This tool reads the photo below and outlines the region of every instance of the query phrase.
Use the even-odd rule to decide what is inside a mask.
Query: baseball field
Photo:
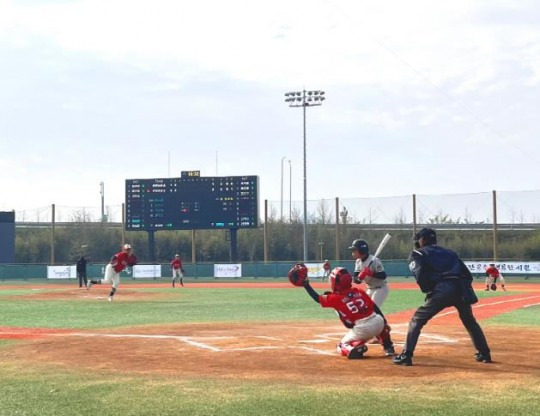
[[[507,279],[508,292],[485,292],[479,279],[475,284],[480,301],[473,309],[488,338],[494,360],[492,364],[477,363],[467,334],[453,309],[445,309],[425,327],[419,342],[412,367],[394,366],[379,345],[372,344],[363,360],[348,360],[335,352],[336,343],[346,331],[333,311],[323,309],[310,298],[302,288],[293,288],[286,280],[187,281],[185,287],[171,288],[168,278],[155,281],[123,281],[113,303],[107,301],[109,285],[95,286],[89,291],[77,288],[76,282],[0,281],[0,415],[313,415],[540,415],[540,281]],[[424,299],[412,280],[391,278],[391,292],[383,308],[391,326],[396,349],[400,351],[411,315]],[[320,292],[327,289],[326,283],[316,282],[312,285]]]

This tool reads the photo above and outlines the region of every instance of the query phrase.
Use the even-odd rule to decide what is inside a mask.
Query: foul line
[[[520,298],[498,301],[497,302],[485,303],[481,304],[472,306],[473,309],[475,309],[483,307],[496,305],[527,300],[538,298],[540,298],[540,296],[531,296],[529,297]],[[452,314],[456,314],[458,310],[451,310],[451,311],[443,313],[438,314],[431,319],[433,319],[445,316]]]

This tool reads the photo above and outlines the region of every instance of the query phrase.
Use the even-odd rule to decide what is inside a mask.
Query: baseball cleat
[[[111,296],[109,296],[108,299],[109,302],[112,302],[113,301],[113,297]]]
[[[475,354],[475,360],[478,362],[488,363],[492,363],[492,361],[490,353],[482,353],[478,352],[476,353]]]
[[[402,354],[393,357],[392,362],[397,365],[410,366],[412,366],[412,358],[409,354],[405,353],[400,353]]]
[[[393,346],[392,347],[386,348],[384,350],[386,356],[394,356],[395,354],[395,350]]]
[[[361,359],[366,351],[367,353],[368,347],[364,345],[360,345],[360,346],[353,348],[349,353],[347,357],[349,359]]]
[[[90,281],[88,281],[86,287],[87,291],[88,290],[92,287],[92,282]]]
[[[184,286],[183,281],[181,278],[180,281],[181,286]]]

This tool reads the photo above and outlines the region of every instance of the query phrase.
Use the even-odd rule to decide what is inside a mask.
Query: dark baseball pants
[[[86,287],[87,283],[87,277],[86,272],[77,272],[79,283],[79,287]]]
[[[462,299],[462,287],[461,282],[457,279],[446,279],[436,285],[435,289],[428,295],[424,304],[417,309],[409,323],[407,337],[404,348],[404,352],[408,353],[412,356],[417,344],[422,329],[428,321],[441,311],[447,307],[453,306],[457,309],[460,318],[478,352],[485,354],[491,353],[486,338],[480,326],[477,322],[473,314],[471,306]]]

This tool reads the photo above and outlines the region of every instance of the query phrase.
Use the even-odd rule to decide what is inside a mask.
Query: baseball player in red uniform
[[[90,280],[87,284],[87,288],[89,291],[93,284],[112,283],[112,287],[108,299],[111,303],[116,292],[120,282],[120,272],[127,268],[129,266],[134,266],[137,262],[137,258],[132,252],[132,248],[129,244],[125,244],[122,248],[122,250],[114,255],[106,266],[105,271],[104,278],[99,280]]]
[[[490,263],[488,268],[487,266],[485,272],[487,277],[485,282],[486,286],[485,291],[496,290],[497,286],[497,280],[500,280],[501,286],[504,291],[506,291],[505,284],[505,280],[504,278],[497,268],[494,263]]]
[[[338,267],[334,268],[330,274],[329,279],[332,291],[320,295],[311,287],[307,278],[307,267],[302,264],[296,264],[290,273],[297,273],[306,276],[303,286],[313,300],[325,308],[332,308],[336,310],[341,321],[349,330],[337,346],[337,352],[349,359],[360,359],[368,349],[365,343],[373,337],[379,338],[387,356],[393,356],[395,352],[390,335],[390,328],[385,323],[385,319],[381,311],[367,294],[361,289],[352,286],[352,277],[346,268]]]
[[[176,254],[170,265],[171,266],[172,276],[172,285],[173,289],[175,287],[176,279],[179,278],[180,283],[183,287],[184,286],[183,281],[183,276],[184,270],[183,268],[181,259],[179,254]]]
[[[324,272],[322,279],[326,279],[330,277],[329,276],[331,271],[331,265],[328,259],[326,259],[323,264],[323,268]]]

